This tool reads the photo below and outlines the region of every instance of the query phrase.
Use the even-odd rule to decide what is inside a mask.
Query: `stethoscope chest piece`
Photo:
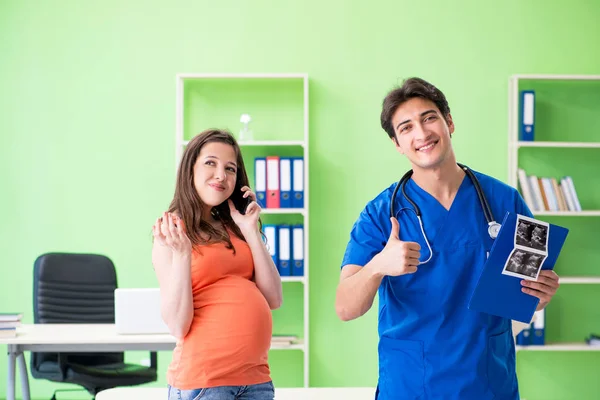
[[[489,236],[493,239],[496,239],[498,235],[501,225],[498,223],[494,221],[488,224],[488,232]]]

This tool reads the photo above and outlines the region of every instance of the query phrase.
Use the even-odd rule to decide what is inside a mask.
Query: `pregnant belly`
[[[228,277],[202,289],[199,293],[194,295],[194,318],[187,338],[194,338],[194,352],[205,358],[220,358],[235,357],[240,361],[245,360],[251,364],[265,357],[270,345],[272,333],[272,320],[271,311],[265,298],[253,282],[239,277]]]

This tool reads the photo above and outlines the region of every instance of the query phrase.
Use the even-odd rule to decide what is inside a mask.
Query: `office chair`
[[[38,257],[34,264],[34,286],[33,290],[34,320],[35,324],[52,323],[114,323],[114,291],[117,286],[116,272],[113,262],[106,256],[92,254],[48,253]],[[31,352],[31,371],[33,378],[80,385],[93,396],[105,389],[122,386],[131,386],[157,381],[157,352],[150,352],[151,367],[124,363],[124,353],[63,353]],[[55,392],[51,400],[57,400]]]

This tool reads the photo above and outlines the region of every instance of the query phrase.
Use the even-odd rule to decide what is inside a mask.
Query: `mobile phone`
[[[234,204],[235,208],[242,214],[245,214],[247,208],[251,201],[251,199],[249,196],[245,198],[243,196],[244,193],[240,191],[241,192],[232,194],[231,199]]]

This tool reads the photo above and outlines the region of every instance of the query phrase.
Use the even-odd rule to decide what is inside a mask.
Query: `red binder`
[[[267,208],[280,208],[280,187],[279,160],[279,156],[266,156],[267,170],[266,178],[267,180],[267,195],[266,204]]]

